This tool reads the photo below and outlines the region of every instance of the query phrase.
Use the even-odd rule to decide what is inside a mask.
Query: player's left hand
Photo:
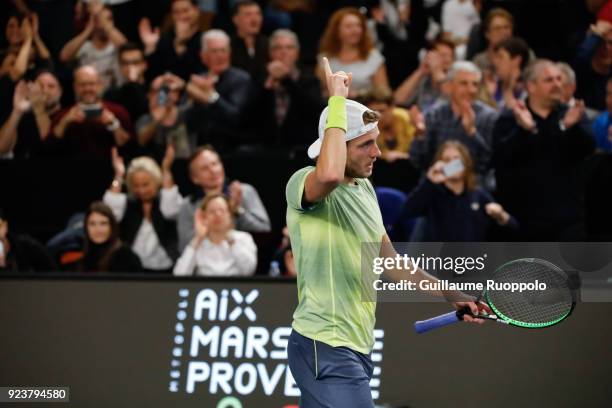
[[[453,302],[453,306],[458,310],[459,310],[465,307],[469,308],[472,315],[487,314],[492,313],[491,309],[485,303],[479,302]],[[472,323],[483,324],[485,321],[485,319],[480,319],[476,318],[466,313],[463,317],[463,321]]]

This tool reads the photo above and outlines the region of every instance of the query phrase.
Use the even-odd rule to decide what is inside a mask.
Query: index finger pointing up
[[[322,64],[325,75],[328,80],[333,74],[328,60],[327,57],[323,57],[322,60]]]

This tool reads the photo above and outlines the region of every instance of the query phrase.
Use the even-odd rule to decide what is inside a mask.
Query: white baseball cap
[[[365,134],[371,131],[377,127],[378,122],[375,122],[364,124],[363,117],[364,112],[372,110],[361,104],[348,98],[346,102],[347,128],[345,136],[345,141],[349,141]],[[318,129],[318,139],[308,147],[308,154],[309,158],[314,159],[319,156],[323,140],[328,115],[329,107],[327,107],[321,112]]]

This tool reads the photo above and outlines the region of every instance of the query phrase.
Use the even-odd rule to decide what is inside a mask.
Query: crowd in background
[[[0,271],[143,271],[188,276],[250,276],[257,270],[276,275],[295,275],[291,246],[285,230],[269,265],[262,265],[257,235],[274,229],[258,187],[226,176],[223,157],[237,152],[249,158],[270,150],[305,156],[326,100],[323,74],[317,61],[325,55],[334,71],[352,72],[350,96],[378,112],[380,158],[391,170],[393,185],[402,184],[407,166],[420,174],[418,183],[394,194],[401,204],[393,224],[396,239],[424,241],[583,241],[589,238],[579,174],[592,157],[612,152],[612,0],[545,0],[545,7],[529,9],[529,1],[481,0],[261,0],[9,0],[1,6],[4,40],[0,54],[0,159],[24,161],[78,159],[108,161],[115,175],[102,196],[70,220],[45,246],[24,231],[12,231],[9,214],[0,213]],[[185,164],[193,194],[183,194],[175,183],[176,159]],[[274,200],[285,200],[282,190]]]

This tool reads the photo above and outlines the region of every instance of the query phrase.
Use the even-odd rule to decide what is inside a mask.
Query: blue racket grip
[[[414,326],[416,333],[420,334],[438,328],[456,323],[462,320],[458,315],[457,311],[453,311],[448,313],[431,318],[426,320],[420,321],[415,322]]]

